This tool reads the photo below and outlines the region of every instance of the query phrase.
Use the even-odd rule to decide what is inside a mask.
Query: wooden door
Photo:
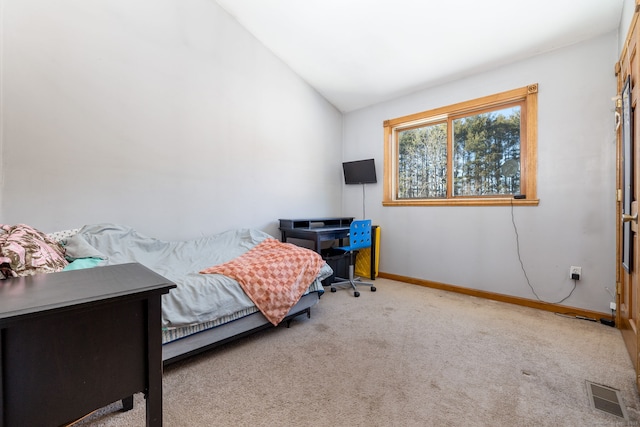
[[[616,67],[619,96],[616,101],[617,143],[617,232],[616,305],[617,310],[616,323],[621,330],[627,348],[636,371],[636,381],[640,388],[640,350],[639,346],[640,316],[638,296],[638,287],[640,283],[640,251],[638,247],[638,200],[640,200],[640,112],[636,107],[639,91],[640,66],[636,50],[640,33],[637,29],[638,14],[636,11],[620,59]]]

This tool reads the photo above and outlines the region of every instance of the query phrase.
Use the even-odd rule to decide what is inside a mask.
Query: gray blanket
[[[75,235],[67,239],[65,246],[67,256],[72,259],[93,258],[103,258],[101,265],[106,265],[137,262],[143,265],[177,284],[177,288],[162,297],[163,327],[169,328],[211,321],[223,316],[228,316],[255,306],[236,281],[226,276],[217,274],[198,274],[205,268],[226,262],[244,253],[265,239],[273,237],[259,230],[249,229],[239,229],[188,241],[165,241],[145,236],[128,227],[111,224],[86,225]],[[319,276],[310,286],[310,290],[322,291],[321,280],[333,274],[331,269],[326,263],[321,270]]]

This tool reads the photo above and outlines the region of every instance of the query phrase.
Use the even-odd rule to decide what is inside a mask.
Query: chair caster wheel
[[[357,291],[354,292],[354,297],[359,297],[360,295],[361,294]]]
[[[334,287],[331,287],[330,290],[333,294],[335,292],[338,290]]]
[[[375,292],[376,291],[376,287],[372,286],[371,288],[371,292]]]

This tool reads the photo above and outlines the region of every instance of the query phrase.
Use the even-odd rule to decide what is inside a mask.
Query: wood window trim
[[[538,83],[523,87],[447,106],[388,120],[383,123],[384,131],[384,167],[383,190],[383,206],[490,206],[511,205],[536,206],[540,203],[537,194],[537,103]],[[419,123],[425,123],[441,121],[443,117],[448,117],[460,115],[519,101],[523,101],[525,106],[526,121],[524,141],[521,140],[521,175],[523,179],[521,184],[522,194],[526,195],[526,199],[515,199],[511,196],[504,196],[466,197],[458,196],[449,198],[427,199],[396,199],[395,195],[396,165],[398,147],[393,138],[394,130],[400,128],[409,128]]]

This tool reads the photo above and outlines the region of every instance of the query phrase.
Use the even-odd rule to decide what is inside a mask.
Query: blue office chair
[[[371,220],[355,220],[350,223],[349,241],[349,245],[334,248],[349,253],[349,278],[335,278],[339,281],[334,283],[330,287],[331,292],[336,292],[335,286],[350,284],[354,290],[354,296],[359,298],[360,294],[357,290],[356,284],[370,286],[372,293],[376,291],[374,284],[362,282],[359,277],[354,277],[355,261],[358,249],[368,248],[372,246],[371,233]]]

